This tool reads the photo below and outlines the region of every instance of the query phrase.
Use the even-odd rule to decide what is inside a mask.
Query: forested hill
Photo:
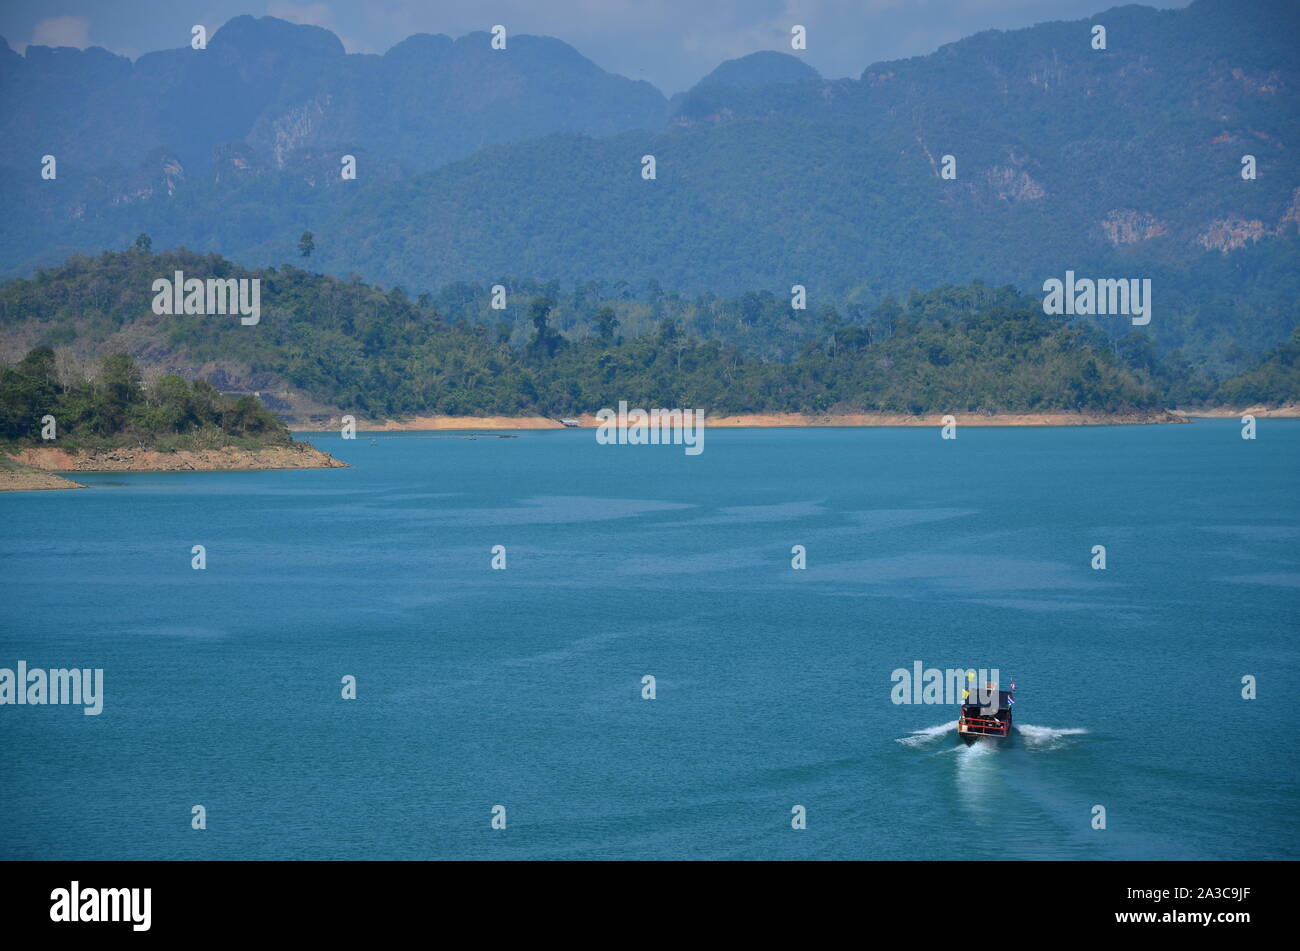
[[[656,281],[677,291],[728,294],[807,287],[814,305],[875,307],[888,293],[980,280],[1033,292],[1068,269],[1095,277],[1151,277],[1156,297],[1150,331],[1160,352],[1175,350],[1227,372],[1233,347],[1254,358],[1290,337],[1300,290],[1300,115],[1300,5],[1291,0],[1197,0],[1184,9],[1121,6],[1078,21],[979,34],[920,58],[868,66],[859,79],[823,80],[774,55],[733,65],[667,108],[656,92],[640,103],[641,87],[572,60],[576,53],[540,42],[489,54],[486,33],[463,41],[417,37],[375,62],[338,53],[326,31],[239,20],[217,33],[206,55],[275,68],[274,98],[264,103],[242,86],[222,105],[221,71],[165,87],[169,113],[227,116],[241,102],[264,112],[210,124],[204,160],[181,158],[182,141],[168,127],[146,126],[156,147],[143,167],[100,168],[93,153],[61,162],[57,181],[43,180],[29,157],[0,177],[0,269],[12,275],[69,253],[125,246],[143,230],[161,246],[212,249],[251,267],[292,260],[303,229],[316,235],[315,268],[421,292],[462,280],[484,285],[508,274],[563,281]],[[364,76],[326,102],[307,78],[321,57],[380,71],[401,88],[436,90],[446,69],[484,77],[484,96],[517,90],[499,106],[510,115],[535,109],[547,122],[498,124],[509,135],[480,134],[464,160],[441,166],[416,154],[418,142],[467,143],[459,119],[389,115],[369,130]],[[37,115],[50,86],[40,75],[6,88],[12,129]],[[131,74],[196,68],[185,50],[141,58]],[[551,81],[562,72],[574,93],[571,119],[561,122]],[[357,180],[340,179],[341,154],[358,155]],[[1106,27],[1106,49],[1093,49],[1093,25]],[[656,178],[641,177],[645,155],[656,157]],[[16,54],[4,49],[0,69],[16,73]],[[130,111],[105,127],[136,129]],[[1242,178],[1246,155],[1254,157],[1256,178]],[[943,178],[946,154],[952,156],[955,178]]]
[[[0,286],[0,328],[11,364],[32,347],[51,345],[60,379],[68,386],[93,375],[98,358],[124,352],[140,363],[148,380],[166,372],[209,381],[230,395],[256,391],[271,408],[299,422],[314,412],[383,417],[436,413],[578,415],[627,400],[634,405],[691,407],[717,414],[753,412],[1001,412],[1063,410],[1125,412],[1212,400],[1217,387],[1193,376],[1187,364],[1159,358],[1140,331],[1112,341],[1091,325],[1074,326],[1043,314],[1041,300],[978,284],[940,289],[884,304],[852,321],[831,307],[816,312],[814,329],[785,361],[751,357],[734,345],[700,338],[676,316],[681,299],[662,295],[656,320],[634,335],[620,320],[628,302],[584,288],[591,320],[560,321],[552,298],[515,294],[504,313],[490,310],[486,288],[477,301],[461,296],[461,310],[500,315],[498,322],[446,318],[431,299],[291,268],[246,270],[216,256],[179,251],[156,255],[139,249],[71,259],[64,266]],[[245,326],[237,316],[162,316],[152,313],[153,281],[179,270],[187,277],[261,280],[261,319]],[[745,314],[753,299],[696,302],[708,313]]]
[[[98,360],[92,374],[64,379],[52,348],[35,347],[12,367],[0,366],[0,447],[7,451],[24,446],[48,445],[55,438],[60,449],[141,446],[164,450],[217,448],[231,446],[250,448],[291,445],[292,441],[286,428],[257,398],[246,395],[235,398],[224,395],[204,380],[188,381],[176,375],[162,375],[146,385],[138,365],[126,354],[106,354]]]

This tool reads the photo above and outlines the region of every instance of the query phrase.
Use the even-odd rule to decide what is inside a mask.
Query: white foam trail
[[[955,783],[958,797],[968,811],[986,821],[988,817],[1001,810],[1000,800],[1002,796],[996,794],[1001,788],[1001,772],[997,744],[990,742],[978,741],[969,746],[959,745],[954,748],[956,752],[955,766],[956,770]]]
[[[1088,730],[1081,728],[1055,728],[1025,724],[1017,724],[1016,729],[1022,738],[1026,746],[1030,748],[1053,748],[1061,744],[1065,737],[1087,734]]]
[[[933,741],[948,733],[954,732],[958,721],[954,720],[943,724],[914,731],[908,736],[896,739],[897,742],[906,746],[917,747]]]
[[[957,747],[958,752],[962,754],[965,759],[971,760],[999,752],[999,748],[996,743],[988,742],[978,741],[968,746],[963,746]]]

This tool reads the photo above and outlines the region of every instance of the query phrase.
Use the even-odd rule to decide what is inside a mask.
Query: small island
[[[85,487],[54,473],[106,471],[193,471],[334,468],[347,465],[306,443],[294,441],[285,425],[253,396],[228,397],[204,380],[189,382],[177,375],[162,375],[147,385],[134,359],[121,353],[103,356],[92,379],[62,383],[53,349],[37,346],[13,367],[0,367],[0,491],[32,490]]]

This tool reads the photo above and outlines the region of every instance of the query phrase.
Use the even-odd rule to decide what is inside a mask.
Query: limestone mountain
[[[29,76],[6,93],[0,128],[26,138],[0,155],[10,168],[0,181],[0,274],[18,274],[76,253],[128,246],[143,230],[157,245],[219,252],[251,268],[298,259],[297,238],[306,229],[317,236],[312,266],[420,293],[460,281],[653,281],[673,292],[731,294],[807,287],[811,315],[823,307],[870,309],[888,294],[981,280],[1037,293],[1049,277],[1150,278],[1155,291],[1150,332],[1162,352],[1177,350],[1222,372],[1235,372],[1291,335],[1300,286],[1300,62],[1294,55],[1300,8],[1293,0],[1199,0],[1182,9],[1121,6],[1082,20],[977,34],[922,57],[868,66],[858,79],[826,80],[807,74],[799,60],[777,53],[736,60],[668,106],[656,89],[604,73],[559,41],[512,36],[508,51],[491,51],[486,33],[462,38],[414,37],[380,57],[348,56],[327,32],[241,17],[215,34],[207,51],[171,51],[128,64],[94,50],[0,53],[0,78],[25,70],[51,76],[77,56],[97,80],[75,75],[61,90],[131,90],[144,73],[164,78],[135,146],[111,142],[111,132],[144,107],[106,101],[92,109],[68,146],[104,129],[103,157],[126,163],[135,149],[147,166],[109,172],[63,161],[57,183],[38,176],[39,104],[55,94]],[[204,140],[165,134],[164,118],[198,103],[217,111]],[[228,56],[229,109],[223,112],[202,55]],[[338,156],[351,152],[361,164],[357,181],[340,181]],[[1122,319],[1098,322],[1118,336],[1131,328]],[[656,179],[641,177],[645,154],[656,159]],[[1096,26],[1105,27],[1105,49],[1094,48]],[[53,115],[72,117],[61,99]]]
[[[654,86],[605,72],[559,39],[524,35],[508,37],[507,50],[493,50],[487,32],[472,33],[455,40],[443,35],[415,34],[381,55],[349,55],[333,32],[268,17],[238,16],[214,32],[204,50],[185,48],[149,53],[134,62],[96,47],[84,50],[31,46],[20,56],[0,38],[0,166],[28,170],[44,153],[57,156],[64,176],[114,165],[132,169],[158,148],[173,154],[190,174],[209,172],[216,148],[240,142],[269,167],[285,169],[300,151],[351,151],[394,167],[420,171],[469,155],[483,147],[564,130],[602,136],[631,128],[660,128],[667,102]]]

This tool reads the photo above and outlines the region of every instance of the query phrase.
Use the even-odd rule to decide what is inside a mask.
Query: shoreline
[[[137,448],[68,449],[52,447],[27,447],[8,455],[5,460],[9,465],[0,470],[0,491],[81,488],[87,487],[64,477],[62,473],[95,472],[156,472],[257,471],[331,468],[345,468],[347,464],[306,443],[296,443],[286,446],[271,446],[253,449],[228,446],[215,449],[166,451]]]
[[[1300,404],[1286,404],[1278,407],[1255,406],[1244,408],[1239,410],[1217,407],[1176,411],[1190,418],[1223,419],[1239,419],[1245,415],[1251,415],[1260,419],[1300,418]]]
[[[941,427],[945,414],[914,415],[899,413],[748,413],[705,418],[705,425],[712,428],[893,427]],[[600,422],[593,413],[572,417],[578,421],[577,427],[566,427],[560,420],[541,416],[455,416],[435,415],[357,422],[357,433],[516,430],[533,430],[598,427]],[[1104,414],[1061,411],[1006,414],[954,413],[957,425],[980,427],[1154,425],[1190,423],[1195,413],[1160,410],[1143,413]],[[305,424],[290,423],[292,431],[306,433],[330,433],[339,431],[342,422],[336,417],[327,422],[315,421]],[[1300,407],[1287,407],[1290,415],[1300,416]],[[1226,419],[1241,414],[1220,411]],[[1260,409],[1253,414],[1266,417],[1270,412]]]
[[[166,451],[141,448],[64,449],[49,446],[27,447],[10,454],[0,454],[0,492],[88,488],[61,474],[83,472],[156,472],[257,471],[330,468],[345,468],[349,465],[304,441],[286,445],[251,449],[229,446],[215,449]],[[1246,414],[1261,418],[1300,418],[1300,403],[1273,407],[1249,407],[1237,410],[1221,407],[1114,414],[1058,411],[1052,412],[991,414],[952,413],[958,427],[1043,427],[1188,424],[1197,419],[1238,419]],[[705,418],[707,428],[803,428],[942,427],[944,414],[914,415],[895,413],[754,413]],[[541,416],[418,416],[403,420],[358,421],[357,433],[594,429],[602,423],[593,413],[574,417],[579,425],[567,427],[559,420]],[[316,419],[306,426],[294,425],[292,430],[306,434],[337,433],[340,424],[337,417],[326,422]]]
[[[9,457],[0,457],[0,492],[23,491],[44,491],[88,488],[85,485],[63,477],[52,472],[24,465]]]

